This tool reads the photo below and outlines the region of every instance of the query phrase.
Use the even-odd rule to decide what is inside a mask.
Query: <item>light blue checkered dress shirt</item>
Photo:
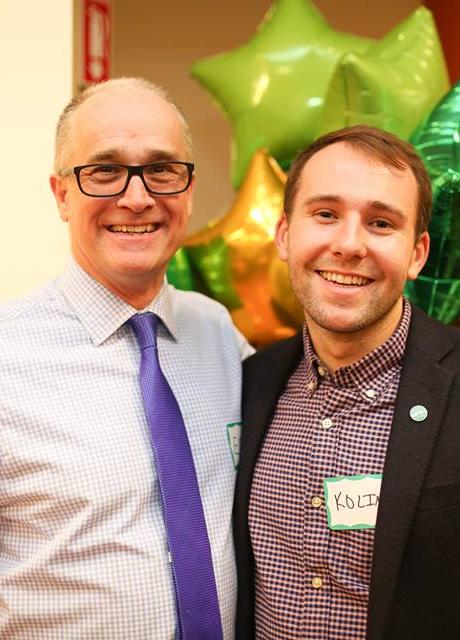
[[[12,640],[84,639],[99,640],[173,640],[175,633],[174,596],[158,487],[138,380],[140,356],[135,337],[125,321],[137,311],[108,291],[72,262],[66,272],[57,280],[25,298],[0,307],[0,637]],[[241,359],[252,350],[233,328],[226,310],[217,303],[194,292],[181,292],[166,284],[148,309],[159,315],[165,325],[159,328],[158,345],[161,365],[181,407],[195,461],[213,555],[225,640],[232,640],[235,602],[235,575],[231,528],[231,515],[235,469],[235,449],[230,446],[229,433],[240,420]]]

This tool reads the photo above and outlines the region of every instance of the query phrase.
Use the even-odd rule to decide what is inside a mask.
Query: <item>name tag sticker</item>
[[[331,530],[362,529],[375,529],[382,478],[382,474],[367,474],[369,475],[341,476],[324,479],[324,486],[328,525]]]
[[[227,429],[227,433],[230,449],[232,456],[235,469],[237,469],[239,464],[240,448],[241,430],[242,422],[235,422],[233,423],[229,423],[226,425]]]

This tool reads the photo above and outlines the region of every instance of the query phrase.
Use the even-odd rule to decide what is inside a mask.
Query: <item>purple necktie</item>
[[[221,640],[223,636],[211,552],[194,463],[182,415],[175,397],[160,367],[157,351],[157,327],[160,319],[151,312],[133,315],[129,322],[134,331],[141,351],[140,382],[144,406],[148,423],[160,489],[176,594],[179,640]]]

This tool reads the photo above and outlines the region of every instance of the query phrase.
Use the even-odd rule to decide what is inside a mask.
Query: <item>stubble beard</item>
[[[361,332],[372,327],[377,327],[382,324],[401,299],[402,291],[394,289],[391,297],[383,298],[377,295],[371,295],[365,304],[361,305],[357,308],[350,305],[342,305],[342,311],[339,304],[333,306],[328,302],[322,304],[320,299],[315,295],[312,284],[308,280],[308,276],[303,272],[300,277],[296,277],[294,269],[290,267],[290,281],[294,292],[303,309],[307,324],[311,321],[322,329],[333,333],[352,334]]]

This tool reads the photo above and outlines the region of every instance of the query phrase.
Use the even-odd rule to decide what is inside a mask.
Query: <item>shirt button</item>
[[[326,371],[321,365],[319,366],[318,367],[318,371],[319,375],[323,377],[324,375],[325,377]]]
[[[332,427],[333,426],[333,422],[330,418],[326,418],[321,421],[322,428],[328,429]]]
[[[308,390],[313,390],[315,386],[315,383],[313,382],[309,382],[307,385]]]
[[[365,395],[369,398],[372,399],[376,397],[377,393],[374,389],[368,389],[365,391]]]
[[[314,577],[311,582],[312,586],[316,589],[320,589],[323,585],[323,580],[319,577]]]
[[[322,506],[322,501],[321,497],[317,496],[316,496],[312,498],[311,503],[313,507],[318,508],[321,506]]]

